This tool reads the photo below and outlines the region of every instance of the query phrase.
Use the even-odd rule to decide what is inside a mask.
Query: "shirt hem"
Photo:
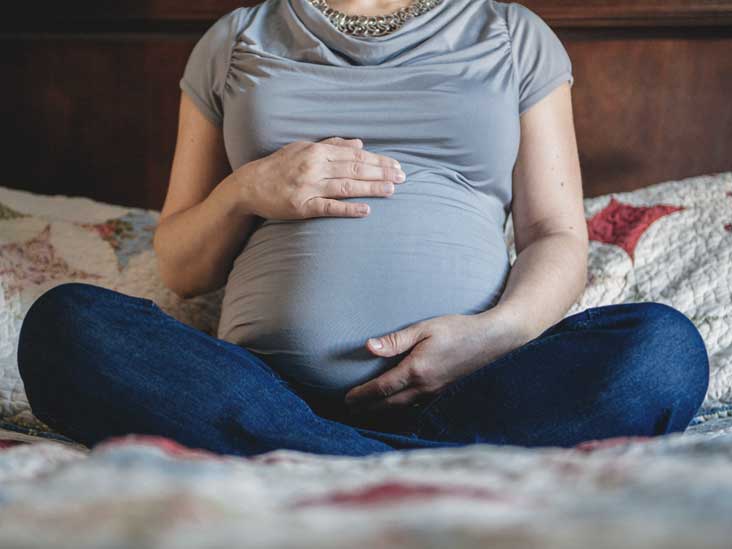
[[[574,77],[570,71],[564,71],[552,79],[551,79],[519,103],[519,115],[521,115],[546,96],[563,82],[568,81],[571,87],[574,82]]]
[[[223,120],[216,112],[212,110],[204,100],[200,97],[186,80],[181,79],[179,83],[180,88],[188,95],[199,110],[206,118],[219,128],[223,128]]]

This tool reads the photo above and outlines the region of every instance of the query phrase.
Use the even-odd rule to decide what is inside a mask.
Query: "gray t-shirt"
[[[363,139],[365,149],[397,158],[408,176],[390,197],[357,197],[344,200],[369,203],[372,212],[365,218],[261,219],[235,261],[225,291],[217,337],[248,348],[290,381],[336,396],[397,364],[405,355],[387,358],[373,356],[365,347],[367,338],[381,336],[427,318],[451,314],[476,314],[493,306],[500,296],[510,267],[503,232],[512,197],[512,175],[520,140],[519,115],[565,81],[573,82],[571,62],[561,42],[545,22],[522,4],[481,0],[448,0],[406,23],[394,33],[378,37],[356,37],[342,33],[308,0],[268,0],[255,6],[238,8],[216,20],[194,47],[179,84],[206,117],[222,129],[232,170],[298,140],[318,141],[333,136]]]

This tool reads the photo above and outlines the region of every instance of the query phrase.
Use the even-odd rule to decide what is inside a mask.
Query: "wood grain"
[[[656,182],[706,173],[732,170],[732,106],[729,101],[732,83],[732,37],[711,38],[626,36],[599,38],[592,33],[576,33],[564,40],[573,65],[575,83],[573,90],[574,115],[585,188],[588,196],[633,189]]]
[[[3,185],[31,190],[37,192],[81,195],[120,204],[160,208],[167,185],[175,142],[179,96],[178,82],[192,44],[192,39],[161,39],[154,37],[131,39],[121,37],[85,40],[59,38],[52,40],[40,39],[8,41],[0,50],[0,65],[10,77],[0,89],[0,116],[4,122],[2,128],[4,148]]]
[[[622,27],[639,24],[656,26],[665,24],[680,25],[732,25],[732,0],[523,0],[522,4],[534,10],[551,24],[557,26],[601,26]],[[255,5],[261,2],[249,0],[209,0],[194,2],[182,2],[178,0],[129,0],[125,2],[114,0],[77,0],[73,2],[63,2],[44,0],[13,7],[17,13],[14,19],[22,18],[39,23],[43,20],[66,21],[86,21],[97,23],[148,21],[196,21],[209,22],[237,7]],[[1,25],[9,25],[7,20]]]
[[[0,62],[5,82],[0,91],[4,161],[0,184],[44,193],[81,195],[109,202],[160,209],[165,195],[175,142],[180,91],[177,84],[192,46],[211,21],[237,4],[226,0],[208,0],[194,3],[163,0],[116,2],[82,0],[72,3],[32,4],[37,17],[5,17],[3,25],[15,24],[12,30],[0,30]],[[573,103],[586,196],[637,188],[661,181],[732,169],[732,27],[729,23],[732,1],[570,1],[526,0],[526,4],[551,22],[569,52],[574,71]],[[53,32],[42,27],[51,23]]]

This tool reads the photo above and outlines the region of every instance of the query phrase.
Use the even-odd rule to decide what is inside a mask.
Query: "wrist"
[[[252,176],[253,168],[250,163],[239,168],[231,173],[222,183],[226,184],[227,189],[224,193],[229,195],[230,204],[232,204],[238,215],[257,215],[253,208],[253,202],[252,200],[255,180]]]
[[[524,344],[533,339],[541,333],[541,330],[530,321],[530,315],[523,313],[514,307],[509,306],[505,304],[496,304],[495,306],[475,316],[479,329],[485,329],[493,331],[498,329],[505,334],[504,340],[511,349]]]

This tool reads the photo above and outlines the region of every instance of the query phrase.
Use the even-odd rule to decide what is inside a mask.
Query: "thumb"
[[[368,339],[367,344],[372,353],[382,356],[393,356],[407,351],[413,347],[417,342],[423,339],[422,326],[418,324],[415,324],[403,329],[377,338],[372,338]]]

